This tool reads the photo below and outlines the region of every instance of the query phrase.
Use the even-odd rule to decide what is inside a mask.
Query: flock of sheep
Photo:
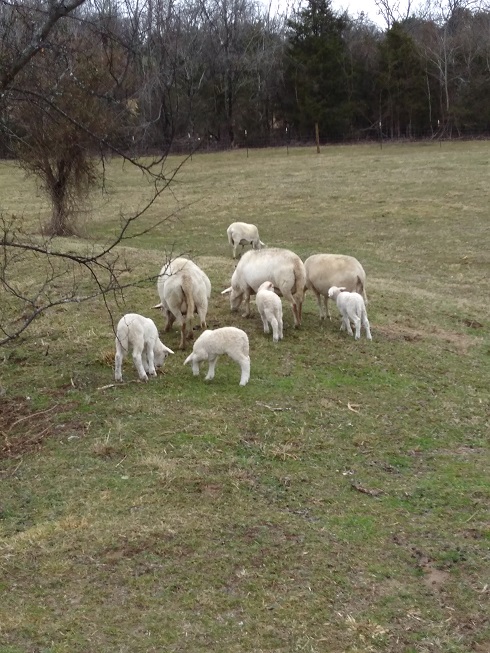
[[[281,296],[291,303],[295,327],[301,326],[304,292],[310,290],[316,295],[321,319],[330,318],[328,299],[335,299],[342,318],[341,328],[353,336],[352,324],[355,328],[355,338],[359,340],[361,325],[365,329],[367,339],[372,340],[366,310],[365,272],[358,260],[351,256],[332,254],[314,254],[304,262],[292,251],[279,248],[268,248],[260,239],[257,226],[236,221],[228,227],[227,234],[235,259],[239,247],[249,244],[253,247],[241,257],[233,273],[230,286],[221,294],[229,294],[231,311],[236,311],[244,302],[246,318],[250,313],[250,296],[256,294],[256,305],[261,317],[265,333],[272,327],[274,343],[283,338],[283,328]],[[213,379],[218,356],[227,354],[241,366],[240,385],[246,385],[250,376],[249,340],[245,331],[235,327],[224,327],[213,330],[207,330],[206,317],[211,291],[210,280],[201,268],[188,258],[178,257],[165,264],[159,273],[157,285],[160,303],[154,307],[162,310],[166,321],[164,331],[168,332],[175,321],[181,328],[180,348],[185,349],[187,340],[192,338],[192,322],[194,314],[198,314],[203,332],[195,342],[191,353],[183,364],[191,364],[194,375],[198,375],[200,362],[209,361],[209,367],[206,380]],[[174,352],[161,342],[156,325],[151,319],[135,313],[128,313],[122,317],[117,326],[116,336],[115,381],[122,381],[122,363],[130,348],[139,378],[145,382],[149,376],[156,376],[156,368],[163,365],[166,357]]]

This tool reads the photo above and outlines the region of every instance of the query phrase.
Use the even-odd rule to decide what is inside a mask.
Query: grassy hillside
[[[317,156],[313,149],[237,152],[195,156],[184,165],[171,191],[143,217],[144,226],[172,215],[152,233],[129,241],[121,253],[129,262],[128,280],[157,274],[167,251],[195,257],[212,281],[213,289],[208,317],[210,328],[232,324],[248,331],[252,363],[250,383],[241,389],[238,365],[222,358],[211,383],[192,376],[182,351],[168,358],[164,372],[147,384],[139,383],[131,361],[124,363],[124,384],[113,386],[113,322],[102,302],[58,307],[35,322],[23,338],[0,350],[0,592],[0,649],[2,653],[168,652],[463,653],[488,651],[489,523],[490,276],[489,143],[433,145],[330,147]],[[302,328],[294,331],[291,309],[284,303],[285,340],[275,345],[263,332],[256,309],[249,320],[230,313],[228,300],[220,295],[235,268],[226,239],[226,227],[235,220],[254,222],[266,244],[290,248],[304,258],[319,251],[356,255],[366,269],[373,343],[357,342],[340,332],[336,306],[331,322],[320,325],[315,301],[307,294]],[[115,160],[109,165],[107,191],[96,198],[83,228],[87,240],[104,243],[117,228],[122,214],[140,206],[148,194],[139,175]],[[49,212],[34,184],[7,162],[0,165],[4,215],[15,213],[35,229]],[[110,306],[115,321],[125,312],[143,312],[163,327],[161,316],[150,307],[158,301],[154,282],[129,290]],[[35,283],[37,270],[21,268],[18,273],[23,284]],[[176,350],[179,333],[162,334],[165,344]],[[67,241],[65,247],[81,247],[80,241]],[[181,161],[169,158],[169,171]]]

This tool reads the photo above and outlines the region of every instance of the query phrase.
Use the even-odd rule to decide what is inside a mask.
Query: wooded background
[[[334,11],[329,0],[309,0],[288,13],[272,15],[266,7],[251,0],[78,0],[71,12],[55,23],[40,44],[40,50],[16,76],[15,83],[5,84],[0,106],[1,156],[16,156],[33,142],[60,137],[66,142],[66,126],[59,130],[61,121],[71,122],[73,132],[81,125],[85,133],[84,147],[111,148],[143,154],[169,151],[190,151],[199,147],[219,149],[237,146],[265,146],[313,140],[316,122],[323,142],[369,139],[443,137],[486,135],[490,130],[490,12],[488,6],[462,0],[430,0],[424,9],[397,13],[397,5],[384,0],[377,3],[387,25],[384,30],[362,17],[354,19]],[[0,67],[4,79],[9,63],[18,60],[36,37],[36,28],[47,21],[59,2],[1,2],[0,7]]]

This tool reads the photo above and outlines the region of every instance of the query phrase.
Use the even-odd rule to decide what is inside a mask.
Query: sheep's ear
[[[164,351],[165,351],[170,354],[174,354],[174,351],[173,351],[165,345],[163,345],[164,349]]]
[[[340,287],[339,290],[340,292],[344,292],[348,290],[347,289],[346,287]]]
[[[162,303],[160,303],[152,307],[154,309],[161,309],[162,307]]]
[[[231,285],[230,287],[221,292],[222,295],[229,294],[231,293],[232,289]]]
[[[191,361],[193,356],[193,353],[191,353],[186,359],[183,364],[184,365],[185,365]]]

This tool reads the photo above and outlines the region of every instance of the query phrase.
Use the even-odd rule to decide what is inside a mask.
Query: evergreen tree
[[[330,0],[308,0],[307,6],[296,13],[294,18],[288,21],[289,35],[288,61],[285,80],[286,88],[284,116],[302,137],[309,136],[313,133],[315,123],[319,124],[320,132],[323,137],[330,139],[339,138],[348,131],[350,122],[350,108],[348,98],[348,80],[346,68],[347,51],[342,35],[347,25],[346,17],[337,15],[332,9]]]
[[[430,126],[428,108],[426,100],[426,79],[422,60],[416,45],[414,41],[401,24],[395,22],[387,32],[385,38],[379,46],[380,58],[380,118],[390,137],[412,136],[414,131],[428,130]]]

